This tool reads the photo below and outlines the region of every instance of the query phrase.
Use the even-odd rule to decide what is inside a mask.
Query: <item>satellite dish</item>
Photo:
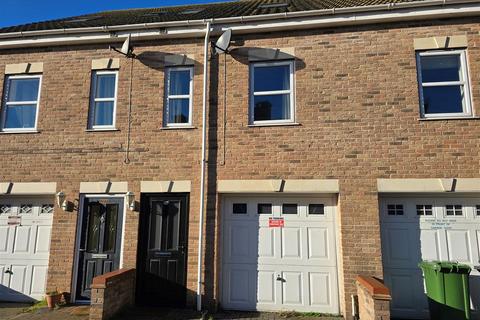
[[[126,56],[126,57],[130,57],[134,58],[135,56],[133,53],[133,48],[130,44],[131,36],[130,33],[127,38],[124,42],[120,50],[116,49],[116,48],[111,46],[109,47],[110,49],[122,54]]]
[[[131,35],[130,34],[124,42],[121,48],[120,52],[128,56],[133,50],[130,46]]]
[[[215,44],[215,50],[217,54],[228,53],[228,48],[230,47],[231,41],[232,32],[231,29],[227,29],[219,38]]]

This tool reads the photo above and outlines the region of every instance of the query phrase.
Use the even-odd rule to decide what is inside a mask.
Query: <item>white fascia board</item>
[[[227,29],[232,29],[234,34],[240,34],[317,28],[405,21],[418,21],[431,19],[448,18],[480,15],[480,3],[476,1],[439,0],[390,5],[297,12],[257,16],[223,18],[210,20],[214,26],[213,34],[218,34]],[[204,36],[205,31],[204,24],[206,20],[158,23],[138,25],[59,30],[51,30],[4,34],[0,34],[0,49],[14,48],[100,43],[115,43],[122,42],[130,33],[133,40],[144,40],[168,38],[187,38]]]

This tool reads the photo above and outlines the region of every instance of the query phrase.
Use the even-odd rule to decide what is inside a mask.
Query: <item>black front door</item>
[[[187,229],[188,195],[175,196],[153,195],[145,195],[142,199],[143,205],[140,222],[138,256],[137,303],[160,306],[184,306],[186,298],[186,276]]]
[[[89,300],[91,295],[91,284],[94,277],[118,269],[120,262],[120,253],[122,230],[123,208],[123,199],[119,198],[95,198],[85,198],[82,218],[78,260],[78,273],[76,295],[76,300]]]

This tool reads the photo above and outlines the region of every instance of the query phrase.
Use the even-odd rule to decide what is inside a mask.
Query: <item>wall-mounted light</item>
[[[132,192],[130,191],[126,193],[125,198],[126,196],[126,201],[130,210],[134,210],[135,208],[135,194]]]
[[[63,208],[61,209],[65,211],[67,208],[67,204],[66,197],[64,192],[61,191],[56,194],[57,199],[57,203],[58,207]]]

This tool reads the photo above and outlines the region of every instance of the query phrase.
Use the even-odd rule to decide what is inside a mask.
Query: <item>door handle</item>
[[[278,276],[277,274],[276,281],[285,282],[285,278],[284,280],[279,274]]]
[[[7,274],[13,275],[13,273],[9,268],[4,272]]]

